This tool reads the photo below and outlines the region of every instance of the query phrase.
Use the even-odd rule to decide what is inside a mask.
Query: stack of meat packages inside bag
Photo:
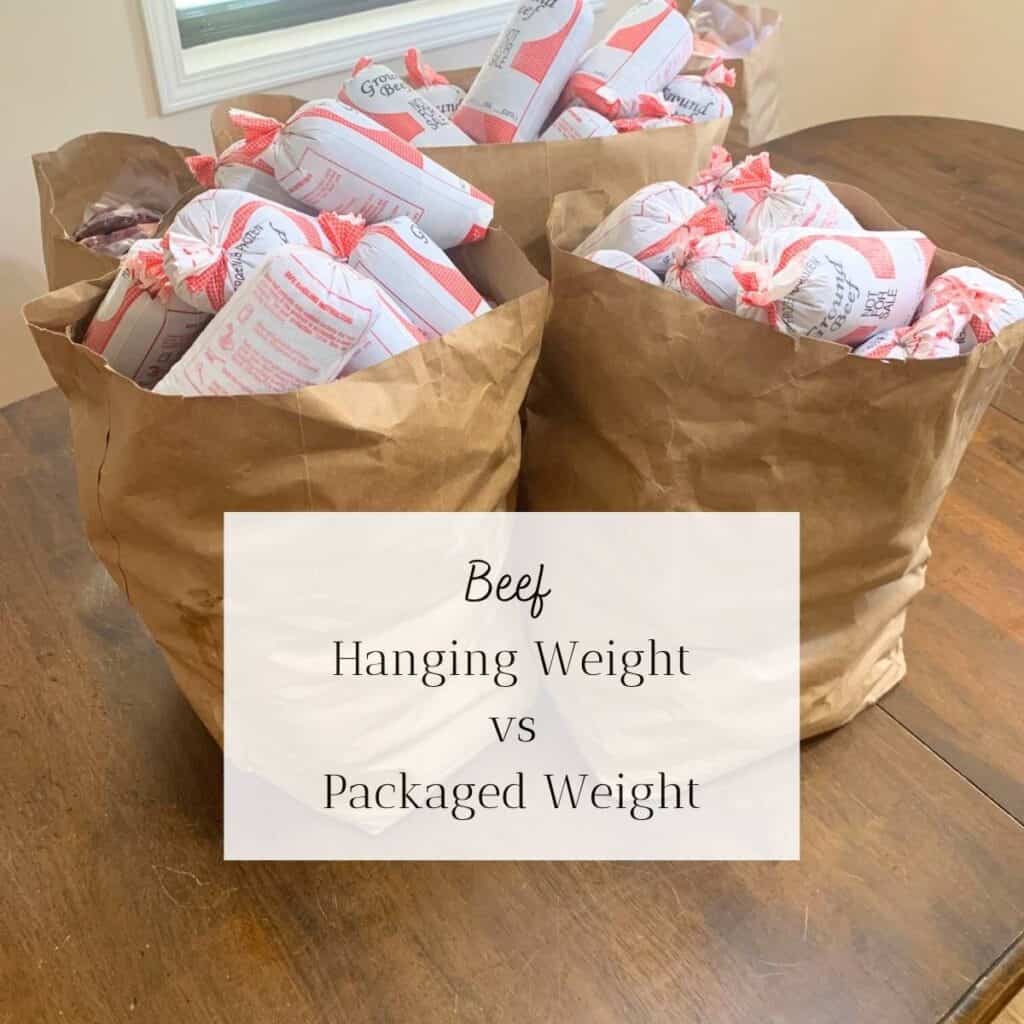
[[[845,344],[859,357],[897,361],[963,356],[1024,316],[1024,297],[1015,287],[977,267],[953,267],[929,281],[935,246],[919,231],[866,231],[823,181],[805,174],[784,176],[772,170],[768,154],[752,156],[736,166],[727,152],[719,146],[692,188],[669,181],[650,184],[617,206],[575,251],[576,255],[787,334]]]
[[[361,60],[342,84],[338,98],[420,148],[429,147],[573,140],[708,121],[732,115],[732,103],[724,90],[735,84],[735,72],[717,62],[701,76],[682,73],[694,51],[694,35],[689,21],[670,0],[642,0],[627,11],[602,38],[593,39],[594,17],[587,0],[526,0],[516,6],[475,80],[465,93],[423,62],[417,50],[407,52],[405,79],[368,59]]]
[[[239,111],[232,113],[245,138],[216,160],[197,158],[192,169],[209,188],[182,206],[161,238],[134,243],[81,340],[118,372],[161,394],[191,396],[288,392],[342,378],[458,328],[491,308],[445,252],[484,239],[492,219],[494,201],[380,124],[340,100],[307,103],[285,124]]]

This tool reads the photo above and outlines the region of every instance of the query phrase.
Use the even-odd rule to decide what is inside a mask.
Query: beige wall
[[[0,6],[0,86],[7,102],[0,166],[0,199],[3,215],[0,243],[0,329],[4,347],[0,373],[0,406],[52,384],[20,318],[20,305],[44,289],[38,227],[38,209],[29,156],[32,152],[54,148],[74,135],[103,128],[153,134],[174,143],[209,149],[206,108],[162,118],[158,114],[138,0],[38,0],[28,4],[5,3]],[[930,113],[993,121],[1024,128],[1016,76],[1016,61],[1024,36],[1024,7],[1019,0],[988,0],[982,5],[953,0],[890,0],[886,4],[856,0],[775,0],[786,17],[786,125],[790,130],[825,121],[876,113]],[[428,55],[440,67],[473,64],[486,50],[486,42]],[[336,79],[320,79],[286,90],[309,98],[332,93]],[[610,12],[628,5],[628,0],[610,0]]]
[[[947,116],[997,123],[1024,129],[1024,115],[1016,64],[1024,43],[1024,1],[1014,0],[771,0],[771,4],[785,16],[784,48],[786,56],[785,117],[787,131],[851,117],[885,114],[914,114]]]

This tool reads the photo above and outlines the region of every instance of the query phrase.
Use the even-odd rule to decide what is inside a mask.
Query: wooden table
[[[846,729],[808,744],[804,750],[802,860],[799,864],[224,864],[220,856],[220,752],[177,692],[154,646],[83,540],[76,504],[63,399],[53,391],[0,411],[0,724],[0,1023],[349,1024],[465,1021],[714,1024],[836,1024],[988,1021],[1024,977],[1024,752],[1021,691],[1024,639],[1024,424],[1012,398],[985,419],[936,528],[929,588],[912,610],[909,637],[910,678],[897,692]],[[901,218],[1021,279],[1024,207],[1014,205],[1024,164],[1024,136],[984,126],[917,119],[879,119],[817,128],[774,145],[782,169],[801,165],[869,188]]]

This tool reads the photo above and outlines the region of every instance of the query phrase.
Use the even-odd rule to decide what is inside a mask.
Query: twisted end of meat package
[[[775,226],[776,218],[755,218],[768,232],[753,241],[733,230],[694,231],[685,221],[696,200],[681,197],[679,183],[660,182],[617,207],[601,192],[571,192],[556,198],[550,221],[553,310],[527,406],[528,445],[523,484],[531,511],[799,511],[801,518],[801,722],[806,737],[840,726],[886,693],[907,672],[902,639],[908,605],[924,585],[930,526],[976,425],[1024,344],[1024,300],[1019,287],[934,247],[922,233],[902,228],[870,198],[850,187],[815,183],[806,194],[831,196],[857,227]],[[674,242],[664,284],[636,270],[635,254],[669,234]],[[749,208],[785,186],[764,163],[755,161]],[[723,186],[743,195],[744,177],[716,173]],[[709,207],[721,210],[712,189]]]

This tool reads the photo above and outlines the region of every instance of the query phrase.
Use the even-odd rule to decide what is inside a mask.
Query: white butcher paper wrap
[[[539,138],[546,141],[560,141],[584,139],[594,137],[605,137],[617,135],[617,131],[610,121],[596,112],[584,107],[569,107],[560,114]]]
[[[585,50],[593,28],[593,14],[585,0],[523,0],[514,11],[453,118],[454,123],[479,143],[510,143],[536,140]]]
[[[85,346],[103,357],[114,370],[145,388],[154,386],[188,349],[210,320],[210,316],[178,298],[170,289],[149,286],[142,265],[143,258],[162,263],[162,251],[158,239],[136,241],[122,261],[120,268],[87,328],[83,341]]]
[[[664,97],[676,107],[674,113],[689,117],[695,124],[733,116],[733,104],[724,90],[736,85],[736,71],[724,65],[724,61],[720,58],[715,60],[703,75],[681,75],[674,78],[663,90]]]
[[[164,254],[163,267],[171,286],[181,299],[207,312],[217,312],[269,254],[286,244],[302,244],[337,254],[335,243],[322,226],[329,219],[324,215],[315,217],[239,190],[215,189],[195,197],[178,212],[162,240]]]
[[[350,77],[343,82],[337,98],[362,112],[377,123],[418,148],[473,145],[473,140],[460,129],[450,122],[449,118],[414,90],[388,67],[363,58],[355,66]]]
[[[341,370],[340,377],[345,378],[359,371],[378,364],[400,353],[424,343],[429,339],[401,313],[392,297],[374,281],[367,281],[376,289],[379,302],[379,309],[368,331],[365,344],[356,350]]]
[[[252,151],[271,153],[277,179],[293,197],[319,210],[362,216],[370,224],[408,215],[444,249],[483,239],[493,218],[494,204],[492,199],[353,107],[338,100],[321,100],[305,104],[283,125],[274,119],[241,111],[231,111],[231,119],[244,133]]]
[[[423,60],[418,50],[410,48],[405,55],[406,76],[408,83],[419,94],[450,120],[466,96],[465,90],[449,81],[444,75],[438,72]]]
[[[322,251],[298,245],[287,245],[268,256],[192,345],[190,349],[153,390],[161,394],[189,396],[286,393],[335,380],[354,353],[365,344],[380,306],[377,290],[343,262]]]
[[[958,338],[969,319],[969,312],[954,305],[938,308],[909,326],[895,328],[874,335],[854,350],[853,354],[860,357],[881,360],[900,361],[957,357],[961,355]]]
[[[186,158],[186,162],[199,183],[207,188],[236,189],[314,215],[316,211],[292,198],[277,182],[272,165],[260,156],[249,156],[245,140],[239,140],[228,147],[218,156],[203,155]]]
[[[784,228],[768,236],[752,249],[749,260],[738,263],[734,271],[740,287],[737,314],[768,324],[780,332],[857,346],[879,332],[908,325],[922,298],[936,246],[918,231],[877,232],[861,231],[831,232],[813,228]]]
[[[346,241],[341,244],[351,267],[365,277],[381,286],[395,301],[401,312],[430,340],[452,331],[489,311],[491,307],[443,251],[422,229],[408,218],[402,217],[382,224],[363,226],[350,218]]]
[[[967,321],[957,338],[961,353],[967,353],[977,345],[987,343],[1001,331],[1024,318],[1024,296],[1012,285],[979,268],[973,267],[958,267],[949,270],[935,278],[927,288],[918,313],[918,317],[923,317],[944,306],[955,305],[968,314]]]
[[[735,232],[726,230],[712,233],[690,232],[688,237],[681,239],[673,254],[673,259],[664,279],[668,288],[712,306],[735,313],[739,286],[734,273],[734,266],[750,257],[751,243]]]
[[[724,229],[724,222],[719,212],[703,203],[693,191],[675,182],[658,182],[643,188],[616,207],[575,250],[576,255],[586,257],[601,249],[610,249],[625,252],[662,277],[669,267],[677,241],[687,229],[702,229],[707,233]]]
[[[623,273],[649,284],[661,285],[661,279],[652,271],[627,253],[618,250],[602,249],[594,252],[587,257],[590,261],[615,271]]]
[[[746,236],[746,223],[752,212],[771,190],[781,185],[785,178],[770,168],[770,158],[766,152],[747,158],[727,171],[719,180],[717,187],[707,201],[717,206],[725,216],[728,227]]]
[[[673,3],[663,0],[641,0],[621,17],[601,41],[588,51],[569,80],[564,93],[568,103],[579,102],[613,120],[633,113],[630,106],[641,93],[660,93],[688,62],[693,49],[693,34],[688,21]]]

